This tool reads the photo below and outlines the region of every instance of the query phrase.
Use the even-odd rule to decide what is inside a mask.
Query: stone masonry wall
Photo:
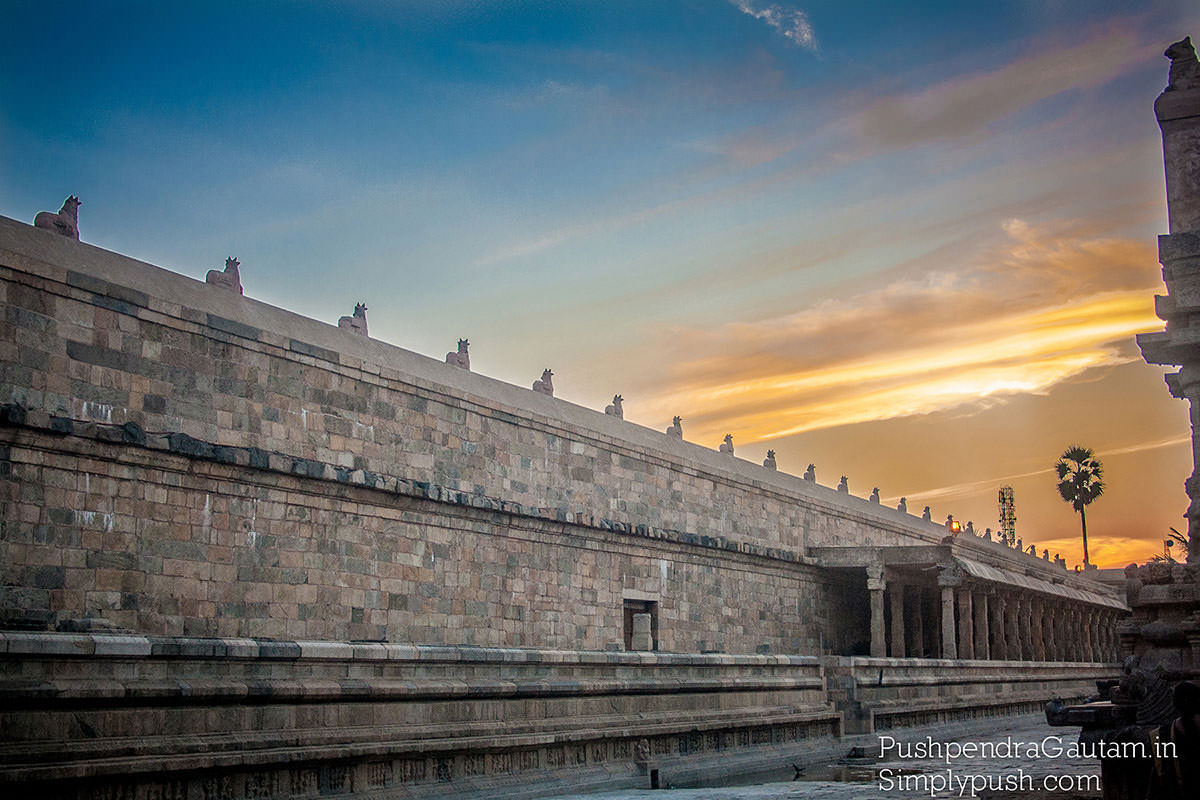
[[[808,541],[883,544],[938,540],[945,530],[907,515],[587,409],[475,374],[93,247],[0,218],[0,276],[5,317],[0,342],[0,403],[12,402],[71,418],[115,423],[134,422],[147,431],[179,432],[215,444],[253,447],[332,464],[432,482],[462,492],[501,498],[528,508],[552,509],[560,519],[604,518],[709,536],[723,536],[799,552]]]
[[[658,602],[660,648],[684,650],[816,652],[821,642],[834,642],[831,613],[845,593],[804,554],[808,545],[873,546],[940,542],[941,526],[603,414],[452,366],[106,251],[0,217],[0,424],[0,623],[51,627],[93,615],[144,633],[357,639],[580,648],[612,647],[621,641],[625,598]]]
[[[452,505],[376,489],[193,459],[130,446],[9,428],[1,430],[4,479],[0,480],[0,504],[5,522],[0,544],[0,615],[28,627],[54,627],[80,617],[98,617],[131,631],[168,635],[391,641],[491,646],[530,646],[595,650],[622,645],[623,596],[658,599],[660,650],[691,652],[703,650],[815,652],[827,620],[818,607],[820,571],[814,567],[490,510]]]

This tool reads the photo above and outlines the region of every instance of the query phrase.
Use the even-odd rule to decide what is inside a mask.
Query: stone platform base
[[[0,634],[0,792],[4,797],[153,799],[162,798],[313,797],[375,791],[396,797],[477,793],[483,786],[528,785],[569,770],[573,786],[590,774],[597,786],[648,786],[647,764],[666,757],[712,754],[833,737],[840,733],[840,715],[827,702],[818,658],[759,655],[699,655],[499,649],[326,642],[296,642],[42,633]]]
[[[844,714],[844,733],[854,734],[917,726],[936,725],[1040,712],[1051,697],[1075,702],[1097,693],[1096,681],[1117,676],[1120,670],[1113,664],[1082,662],[1056,662],[827,657],[822,660],[831,702]]]
[[[379,798],[528,797],[586,789],[649,788],[657,770],[660,785],[797,760],[808,763],[839,757],[868,721],[885,727],[1013,714],[1053,697],[1081,697],[1095,678],[1113,675],[1112,665],[824,658],[792,656],[533,650],[364,643],[182,638],[86,633],[0,632],[0,797],[140,800],[330,797],[366,793]]]

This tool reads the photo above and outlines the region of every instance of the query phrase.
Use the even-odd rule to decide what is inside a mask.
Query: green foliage
[[[1084,564],[1090,563],[1088,555],[1085,507],[1103,494],[1104,487],[1102,476],[1102,466],[1091,449],[1076,445],[1072,445],[1064,452],[1055,466],[1056,473],[1058,477],[1058,490],[1063,500],[1071,504],[1081,517]]]
[[[1062,455],[1055,467],[1058,478],[1058,490],[1064,501],[1069,502],[1076,511],[1080,511],[1103,494],[1102,466],[1091,449],[1079,446],[1070,446]]]

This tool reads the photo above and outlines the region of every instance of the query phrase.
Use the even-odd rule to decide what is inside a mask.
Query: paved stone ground
[[[1065,750],[1076,742],[1078,729],[1048,727],[1042,715],[1013,718],[1010,723],[975,736],[957,726],[939,736],[938,729],[923,729],[916,741],[953,742],[960,744],[1008,741],[1025,744],[1014,757],[957,757],[950,759],[902,758],[896,749],[867,768],[842,769],[850,780],[828,780],[838,767],[806,767],[806,780],[791,781],[789,776],[776,776],[756,785],[674,789],[667,791],[638,790],[559,796],[552,800],[786,800],[871,800],[932,797],[972,797],[972,787],[959,782],[975,780],[979,795],[987,795],[1000,780],[1021,780],[1019,796],[1071,800],[1081,795],[1099,797],[1098,784],[1077,783],[1080,779],[1098,781],[1099,765],[1096,760],[1055,754],[1055,747]],[[876,757],[880,754],[880,735],[867,738],[869,755]],[[915,782],[908,787],[900,783],[906,776]],[[948,786],[933,786],[935,781],[955,782]],[[994,783],[989,789],[982,781],[989,779]],[[906,734],[894,732],[897,739]]]

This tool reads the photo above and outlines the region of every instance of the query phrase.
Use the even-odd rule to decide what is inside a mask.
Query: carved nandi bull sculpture
[[[719,452],[734,455],[734,446],[731,434],[726,434],[722,443],[719,447]]]
[[[553,397],[554,390],[552,382],[552,370],[548,368],[543,371],[541,379],[534,382],[532,386],[533,390]]]
[[[614,395],[612,404],[606,406],[604,413],[618,418],[623,420],[623,406],[622,408],[623,398],[621,395]]]
[[[42,211],[35,215],[34,226],[66,236],[75,240],[79,240],[78,223],[78,208],[81,202],[77,196],[71,195],[64,202],[58,213]]]
[[[367,307],[364,302],[359,302],[355,306],[352,316],[342,316],[338,322],[338,326],[364,336],[368,336],[368,331],[366,315]]]
[[[233,257],[227,257],[224,270],[209,270],[206,275],[206,283],[235,291],[240,295],[244,294],[240,281],[239,260]]]
[[[674,416],[672,426],[667,428],[664,432],[669,436],[681,439],[682,437],[681,416]]]
[[[468,350],[469,346],[469,339],[459,339],[457,343],[457,352],[451,352],[447,353],[445,359],[446,363],[468,370],[470,369],[470,362]]]

